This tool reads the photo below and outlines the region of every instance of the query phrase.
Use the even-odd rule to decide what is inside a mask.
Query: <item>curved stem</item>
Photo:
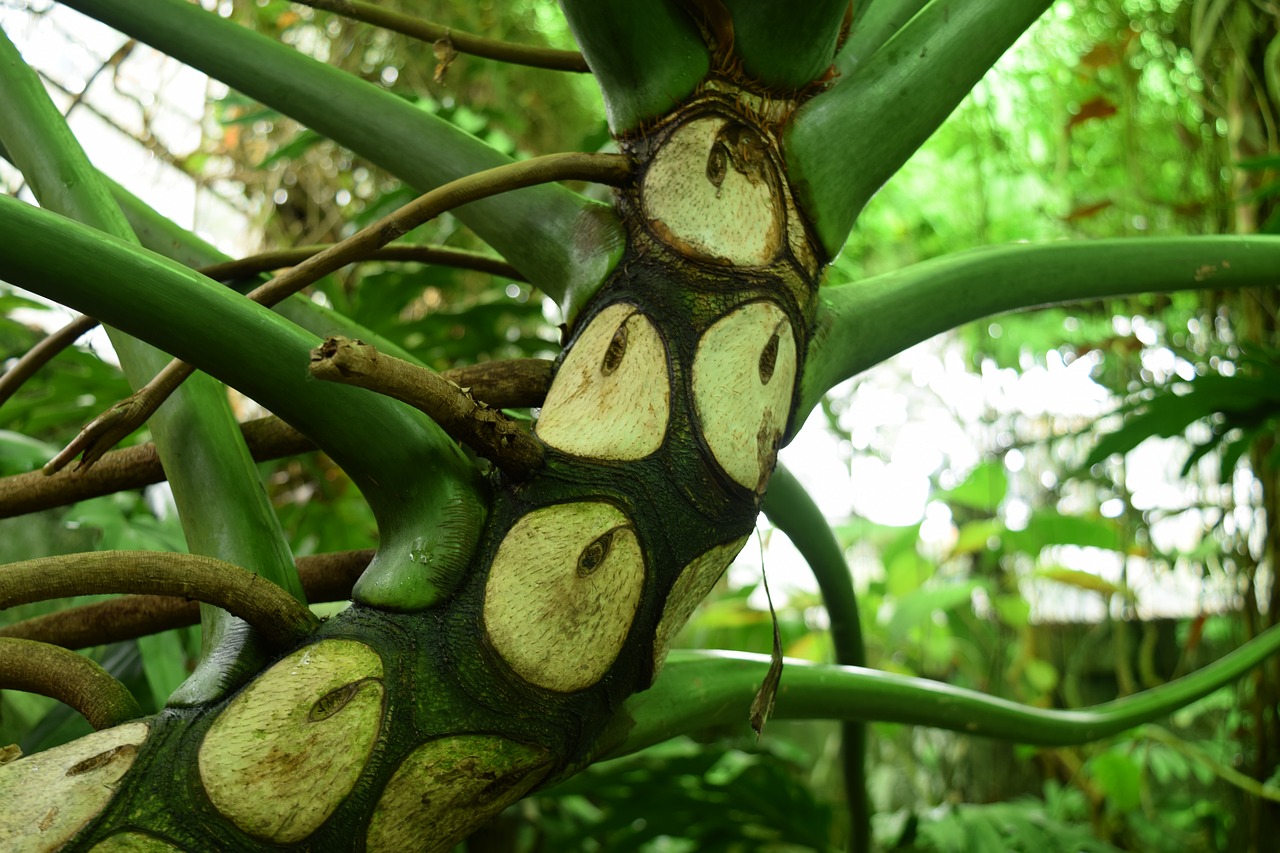
[[[121,3],[116,0],[67,0],[66,4],[144,42],[291,117],[384,168],[423,191],[463,176],[509,163],[510,159],[449,123],[382,88],[366,82],[182,0],[151,0],[144,4]],[[561,186],[548,184],[496,199],[483,200],[459,210],[457,216],[491,246],[527,275],[533,284],[570,310],[597,290],[620,257],[624,236],[617,218],[608,206],[591,201]]]
[[[250,623],[272,644],[285,647],[304,641],[320,623],[309,610],[281,588],[244,568],[217,559],[191,554],[143,551],[91,552],[30,560],[0,566],[0,609],[37,601],[82,595],[130,593],[183,596],[212,604]]]
[[[79,649],[134,639],[172,629],[198,624],[200,617],[197,602],[171,596],[147,595],[127,595],[118,598],[69,608],[0,627],[0,637],[34,640],[71,649]],[[307,599],[313,603],[348,600],[353,584],[374,556],[372,549],[313,555],[297,559],[298,570]]]
[[[26,639],[0,638],[0,690],[9,689],[39,694],[57,699],[82,714],[96,730],[108,728],[142,716],[142,711],[134,697],[123,684],[90,659],[57,646]]]
[[[459,179],[423,195],[339,243],[330,246],[247,293],[248,299],[270,307],[324,276],[367,255],[439,215],[471,201],[544,182],[564,180],[588,180],[606,183],[619,183],[630,177],[630,162],[624,155],[567,153],[548,155],[502,166]],[[85,453],[79,467],[89,467],[109,449],[148,420],[177,387],[194,372],[195,367],[176,360],[168,364],[142,388],[88,424],[70,444],[45,466],[46,473],[55,473],[81,452]]]
[[[893,722],[927,726],[1018,743],[1049,746],[1082,744],[1110,736],[1176,711],[1236,680],[1280,650],[1280,626],[1275,626],[1196,672],[1154,688],[1110,702],[1076,710],[1052,710],[1032,707],[939,682],[856,667],[823,666],[788,660],[785,677],[777,693],[776,719],[827,719]],[[598,759],[630,753],[678,735],[713,727],[745,728],[749,706],[759,681],[770,665],[768,656],[731,652],[672,651],[658,681],[650,690],[628,699],[615,725],[614,740],[605,740]]]
[[[579,52],[516,44],[457,31],[452,28],[386,9],[358,0],[292,0],[297,3],[397,32],[419,40],[432,43],[443,42],[457,52],[474,56],[543,69],[586,73],[590,70]]]
[[[840,382],[933,335],[992,314],[1022,308],[1146,292],[1274,286],[1280,263],[1280,236],[1215,236],[1103,240],[989,247],[943,257],[855,283],[820,289],[818,310],[801,389],[801,402],[793,422],[799,424],[826,391]]]
[[[790,173],[801,204],[813,222],[829,257],[838,253],[866,202],[906,161],[958,105],[993,64],[1042,13],[1052,0],[933,0],[855,74],[840,79],[828,90],[807,101],[787,128],[785,149]]]
[[[838,664],[851,666],[866,666],[866,655],[855,591],[843,550],[817,504],[792,473],[778,464],[770,480],[762,508],[771,523],[792,541],[814,573],[830,620],[832,641]],[[842,727],[842,761],[851,820],[850,850],[869,850],[871,841],[871,809],[866,787],[866,757],[867,729],[863,722],[847,722]]]

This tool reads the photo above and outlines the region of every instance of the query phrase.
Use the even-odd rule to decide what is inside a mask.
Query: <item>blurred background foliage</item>
[[[1272,625],[1280,613],[1277,424],[1280,417],[1280,291],[1159,295],[1025,312],[982,322],[921,346],[837,389],[795,443],[819,446],[826,476],[853,496],[821,501],[845,545],[857,587],[871,666],[938,679],[1042,707],[1072,707],[1122,696],[1194,669]],[[1280,231],[1280,4],[1270,0],[1061,0],[874,200],[827,276],[834,286],[950,252],[996,242]],[[1280,828],[1280,660],[1168,720],[1086,748],[1038,749],[895,725],[872,725],[869,762],[877,844],[888,851],[1270,850]],[[604,764],[511,809],[468,843],[472,850],[835,850],[845,835],[835,725],[773,723],[760,743],[712,731]],[[127,70],[148,51],[119,38],[89,41],[48,3],[7,2],[32,27],[62,28],[89,62],[77,79],[41,66],[63,108],[92,112],[238,214],[239,231],[213,237],[239,253],[340,239],[410,197],[388,174],[275,112],[211,83],[196,144],[168,147],[159,105]],[[591,79],[461,57],[442,67],[431,47],[279,0],[205,2],[206,6],[386,88],[518,157],[560,150],[597,150],[609,142]],[[558,318],[525,283],[440,267],[368,263],[327,278],[311,295],[392,339],[434,367],[556,352]],[[0,474],[38,468],[94,414],[128,391],[93,342],[65,352],[0,410]],[[162,487],[0,522],[0,562],[93,547],[182,549],[182,536]],[[261,466],[297,555],[373,545],[377,531],[357,491],[325,457],[315,454]],[[394,0],[380,4],[484,35],[571,48],[572,40],[554,2]],[[758,583],[758,561],[733,570],[682,635],[684,645],[768,652],[772,633]],[[154,709],[181,680],[198,650],[193,630],[93,651]],[[9,692],[0,699],[0,739],[33,751],[84,733],[79,718],[43,699]],[[787,654],[829,661],[825,613],[811,585],[791,582],[778,616]],[[6,290],[0,294],[0,355],[17,357],[55,323],[49,308]],[[450,215],[407,238],[483,250]],[[761,527],[768,566],[782,561],[781,535]],[[9,621],[62,605],[46,603],[0,614]],[[21,176],[2,171],[9,192],[20,192]],[[874,508],[900,497],[895,517]]]

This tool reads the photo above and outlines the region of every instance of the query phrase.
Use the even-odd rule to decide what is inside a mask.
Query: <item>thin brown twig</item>
[[[109,452],[92,468],[82,471],[64,470],[50,477],[38,471],[0,478],[0,519],[44,510],[124,490],[141,488],[165,480],[165,475],[154,445],[148,443]],[[551,381],[552,362],[544,359],[517,359],[490,362],[444,371],[443,377],[471,391],[475,397],[496,408],[521,408],[541,405]],[[312,451],[316,447],[311,441],[276,417],[268,417],[241,424],[242,434],[253,459],[260,462]]]
[[[631,162],[625,155],[572,153],[546,155],[508,164],[465,176],[428,192],[339,243],[333,245],[251,291],[246,297],[268,307],[337,269],[362,258],[431,219],[458,206],[509,191],[554,181],[581,180],[615,185],[625,182],[631,175]],[[106,451],[143,424],[195,368],[175,359],[159,372],[147,385],[94,420],[58,456],[44,467],[46,474],[55,474],[82,450],[80,469],[93,465]]]
[[[516,44],[457,31],[451,28],[408,15],[380,8],[376,5],[358,0],[293,0],[300,4],[394,31],[431,44],[437,48],[437,54],[445,64],[450,51],[542,69],[587,73],[590,69],[580,52]]]
[[[362,260],[369,261],[390,261],[428,264],[473,270],[520,281],[527,281],[514,267],[499,258],[480,253],[428,244],[424,245],[386,245]],[[84,334],[99,325],[96,319],[82,315],[41,341],[19,359],[10,370],[0,376],[0,407],[4,404],[24,383],[55,356]],[[227,282],[248,278],[261,273],[295,265],[333,245],[323,244],[266,252],[199,268],[200,273],[216,280]]]
[[[4,404],[20,387],[55,356],[98,325],[98,321],[86,315],[80,315],[61,328],[45,337],[24,354],[10,369],[0,376],[0,407]]]
[[[127,595],[118,598],[69,608],[0,627],[0,637],[33,640],[70,649],[79,649],[134,639],[168,630],[200,624],[200,614],[198,601],[171,596],[147,595]],[[347,600],[355,583],[374,555],[372,548],[307,556],[296,559],[300,579],[308,601],[312,603]]]
[[[434,372],[394,357],[378,353],[374,347],[348,338],[334,337],[312,351],[310,373],[319,379],[353,385],[395,398],[423,411],[448,433],[516,479],[525,479],[543,466],[543,448],[517,421],[475,399],[470,391]]]

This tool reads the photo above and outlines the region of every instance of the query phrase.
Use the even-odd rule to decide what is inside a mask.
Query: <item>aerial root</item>
[[[0,637],[34,640],[70,649],[79,649],[134,639],[172,629],[200,624],[199,602],[173,596],[151,595],[127,595],[115,599],[82,605],[38,616],[0,627]],[[348,600],[354,584],[375,554],[372,548],[299,557],[296,561],[302,586],[308,601],[313,603]]]
[[[213,604],[250,623],[271,645],[288,647],[304,640],[319,626],[319,619],[303,604],[276,585],[234,564],[199,555],[146,551],[113,551],[83,553],[35,559],[0,566],[0,609],[32,602],[80,595],[134,593],[178,596]]]
[[[55,645],[24,639],[0,638],[0,690],[10,689],[39,694],[59,700],[82,714],[95,729],[109,728],[141,716],[142,712],[135,698],[123,684],[90,659]]]

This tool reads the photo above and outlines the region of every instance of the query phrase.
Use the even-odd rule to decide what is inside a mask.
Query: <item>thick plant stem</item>
[[[376,5],[358,0],[293,0],[297,3],[390,30],[464,54],[542,69],[576,72],[589,72],[586,62],[578,52],[523,45],[477,36],[412,16],[380,8]]]
[[[198,602],[171,596],[149,595],[127,595],[118,598],[69,608],[0,627],[0,637],[34,640],[70,649],[79,649],[129,640],[199,623]],[[298,570],[308,601],[315,602],[343,601],[349,598],[353,584],[373,557],[373,550],[368,549],[306,556],[297,559]]]
[[[710,57],[697,29],[676,0],[614,0],[605,4],[596,0],[561,0],[565,16],[602,92],[611,131],[618,136],[635,130],[644,122],[665,115],[691,94],[710,69]]]
[[[940,125],[1013,42],[1043,13],[1052,0],[986,0],[982,1],[933,0],[855,74],[839,79],[830,89],[807,102],[787,128],[785,149],[793,185],[830,258],[839,251],[864,205]]]
[[[804,417],[831,387],[917,343],[966,322],[1000,312],[1043,305],[1150,292],[1275,286],[1280,268],[1280,236],[1215,236],[1186,238],[1121,239],[989,247],[951,255],[847,285],[820,289],[818,311],[801,390],[801,403],[793,422],[803,424]]]
[[[87,552],[12,563],[0,567],[0,609],[37,601],[81,595],[131,593],[182,596],[213,604],[252,624],[272,644],[286,647],[305,640],[319,624],[319,620],[303,605],[279,587],[239,566],[200,555],[144,551]]]
[[[823,666],[788,660],[785,678],[777,695],[775,719],[828,719],[894,722],[926,726],[1018,743],[1049,746],[1082,744],[1118,734],[1135,726],[1161,718],[1240,678],[1280,650],[1280,627],[1273,627],[1204,668],[1168,683],[1113,701],[1081,709],[1053,710],[1031,707],[944,683],[856,667]],[[655,687],[628,700],[615,725],[616,736],[596,758],[618,757],[674,737],[712,727],[745,730],[748,706],[769,664],[768,656],[729,652],[673,651]]]
[[[349,238],[331,246],[246,294],[250,300],[270,307],[339,268],[360,259],[442,213],[481,198],[545,182],[570,179],[623,183],[630,175],[629,159],[621,155],[566,153],[533,158],[461,178],[424,195],[375,222]],[[53,474],[83,450],[82,468],[89,466],[112,446],[143,424],[195,369],[190,365],[174,360],[133,395],[92,421],[44,470]]]
[[[866,12],[858,16],[847,40],[838,53],[836,60],[836,67],[840,75],[845,77],[852,76],[912,18],[927,4],[930,0],[875,0],[856,4]]]
[[[866,666],[866,656],[855,592],[843,550],[817,504],[791,472],[779,464],[772,475],[762,508],[769,520],[792,541],[814,573],[830,620],[832,640],[838,664],[849,666]],[[871,810],[866,788],[866,755],[867,729],[863,722],[847,722],[842,727],[842,761],[851,820],[850,850],[869,850],[871,841]]]
[[[833,63],[842,23],[849,6],[848,0],[810,0],[797,4],[748,0],[723,0],[732,17],[733,49],[744,74],[779,91],[800,90],[822,77]]]
[[[467,390],[434,372],[390,356],[380,355],[374,347],[344,338],[330,338],[312,352],[310,371],[315,378],[356,386],[398,399],[422,411],[446,431],[517,480],[526,479],[542,467],[544,454],[541,445],[515,420],[480,402]]]
[[[0,690],[8,689],[34,693],[57,699],[82,714],[94,729],[108,728],[141,716],[142,712],[136,700],[124,685],[90,659],[57,646],[32,640],[0,637]]]
[[[445,121],[386,90],[310,58],[292,48],[223,19],[183,0],[150,0],[145,5],[122,4],[114,0],[70,0],[65,4],[139,39],[299,121],[384,168],[423,192],[460,177],[509,163],[510,159]],[[481,200],[457,211],[458,217],[542,290],[563,305],[581,304],[602,284],[620,255],[623,235],[615,214],[605,205],[591,201],[558,185],[528,188],[500,199]]]

